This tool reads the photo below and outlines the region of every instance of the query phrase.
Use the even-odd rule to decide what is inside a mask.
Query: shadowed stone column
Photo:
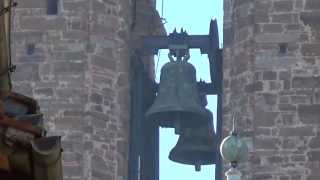
[[[320,50],[318,32],[320,28],[318,19],[320,2],[316,0],[270,0],[266,1],[254,0],[225,0],[225,21],[224,30],[225,34],[224,45],[224,83],[224,106],[225,130],[230,129],[230,116],[233,111],[239,112],[239,128],[247,138],[251,153],[248,162],[242,165],[244,174],[243,179],[288,180],[298,179],[309,180],[319,179],[320,173],[315,169],[319,169],[319,147],[316,142],[320,133],[319,129],[320,107],[319,95],[320,87],[319,83],[320,71],[319,54]]]
[[[17,0],[18,6],[13,12],[12,35],[13,63],[17,65],[17,71],[13,74],[15,91],[34,97],[40,104],[41,110],[44,114],[47,129],[50,135],[61,135],[64,150],[63,157],[63,165],[64,179],[69,180],[123,180],[127,179],[129,132],[130,97],[129,92],[130,53],[134,49],[132,40],[138,35],[145,35],[158,31],[160,21],[154,8],[153,3],[149,0],[139,1],[137,9],[133,8],[132,2],[128,0],[58,0],[58,15],[47,15],[47,5],[45,0]],[[132,32],[133,12],[138,10],[145,13],[144,18],[151,21],[144,21],[140,19],[135,20],[140,22],[137,27],[149,26],[148,32],[141,28],[138,33]]]

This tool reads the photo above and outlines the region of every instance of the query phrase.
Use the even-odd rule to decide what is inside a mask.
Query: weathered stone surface
[[[318,136],[314,137],[313,137],[310,142],[309,145],[311,148],[316,148],[314,149],[320,148],[320,137]]]
[[[293,81],[292,86],[295,88],[320,88],[320,76],[318,77],[294,77],[292,81]]]
[[[313,128],[312,126],[304,126],[300,127],[281,127],[279,133],[280,136],[290,137],[299,136],[312,136],[314,135]]]
[[[303,44],[302,47],[301,51],[303,55],[308,56],[320,56],[320,43],[315,43],[317,44],[311,43],[313,44]]]
[[[320,120],[320,68],[318,60],[320,59],[320,47],[319,43],[320,37],[319,29],[320,25],[319,21],[320,13],[319,9],[320,1],[314,0],[259,0],[250,2],[245,5],[238,5],[232,0],[225,0],[225,26],[232,30],[230,37],[238,37],[224,45],[224,63],[228,65],[224,67],[225,74],[224,81],[229,83],[225,86],[224,93],[225,97],[224,104],[229,110],[224,112],[224,117],[229,117],[232,112],[239,112],[239,119],[238,128],[245,132],[241,135],[254,139],[250,155],[259,157],[258,161],[250,160],[240,168],[244,179],[253,180],[257,179],[288,180],[312,180],[319,179],[320,174],[312,169],[319,169],[320,157],[318,140]],[[246,16],[253,18],[241,24],[243,20],[237,16],[242,9],[248,10]],[[246,62],[240,62],[238,56],[246,53]],[[230,119],[225,118],[225,131],[230,125]],[[245,38],[242,38],[244,28],[248,32]],[[243,101],[244,97],[248,97],[249,101]],[[244,8],[247,4],[250,8]],[[241,81],[245,77],[246,81]],[[252,121],[247,122],[248,118]]]
[[[320,2],[316,0],[306,0],[305,9],[308,10],[319,10],[320,6]]]
[[[276,112],[266,112],[261,110],[257,110],[256,109],[255,114],[257,114],[259,118],[256,119],[256,123],[255,121],[257,127],[271,127],[275,125],[276,119],[278,115],[278,113]]]
[[[18,0],[16,1],[18,4],[17,8],[46,8],[46,1],[40,0]]]
[[[310,124],[317,124],[319,123],[320,111],[320,105],[300,105],[298,108],[298,112],[300,119],[303,123]]]
[[[276,80],[277,78],[277,72],[271,71],[266,71],[264,72],[263,73],[263,80]]]
[[[311,151],[307,153],[308,159],[310,161],[320,161],[320,151],[318,150],[313,150],[315,151]]]
[[[34,81],[38,81],[40,79],[39,76],[39,65],[34,63],[24,63],[17,67],[15,73],[13,73],[13,79],[17,81],[30,81],[28,80]]]
[[[264,33],[280,33],[284,31],[282,30],[284,30],[282,25],[280,24],[264,24],[261,28],[261,32]]]
[[[261,82],[255,82],[257,83],[249,84],[246,86],[245,87],[245,91],[249,93],[251,93],[257,91],[262,91],[263,89],[263,83]]]
[[[33,97],[38,101],[44,116],[49,135],[61,135],[64,150],[63,171],[65,180],[127,180],[128,172],[130,94],[130,56],[136,47],[135,40],[142,35],[146,35],[164,33],[163,26],[157,13],[154,8],[154,1],[148,0],[138,1],[137,6],[136,21],[140,23],[133,28],[132,24],[132,5],[129,1],[107,0],[102,1],[94,0],[58,0],[58,14],[48,16],[46,12],[47,0],[17,0],[19,6],[13,11],[12,38],[12,58],[17,67],[16,71],[13,75],[14,90]],[[145,66],[153,70],[152,62],[149,58]],[[30,47],[33,52],[27,53]]]
[[[254,147],[255,149],[266,150],[275,150],[279,149],[279,146],[280,142],[278,138],[262,137],[258,137],[255,139],[255,143]]]
[[[255,41],[258,43],[283,43],[296,42],[299,38],[299,34],[297,33],[276,33],[268,34],[260,33],[262,34],[257,34],[255,37]]]
[[[21,17],[21,28],[25,30],[38,30],[42,31],[49,30],[56,30],[65,29],[66,27],[66,22],[64,18],[60,18],[58,17],[51,19],[47,19],[44,17],[34,17],[31,16],[27,17]]]
[[[275,1],[273,5],[274,6],[274,10],[277,12],[289,12],[293,10],[293,4],[294,2],[290,0],[284,0],[286,1],[281,0],[283,1]]]

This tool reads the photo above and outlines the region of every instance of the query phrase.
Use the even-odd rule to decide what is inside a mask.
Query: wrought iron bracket
[[[222,94],[222,51],[219,47],[219,40],[218,29],[216,20],[212,20],[210,23],[209,35],[188,35],[182,28],[180,33],[177,33],[176,29],[175,31],[167,36],[143,36],[143,47],[142,52],[145,54],[151,54],[156,55],[160,49],[169,49],[173,55],[175,50],[184,50],[188,51],[188,49],[200,49],[201,54],[207,54],[209,59],[211,83],[202,82],[198,82],[198,85],[200,92],[211,95],[218,94]],[[157,89],[158,84],[155,84],[155,88]],[[181,55],[181,53],[178,54]]]

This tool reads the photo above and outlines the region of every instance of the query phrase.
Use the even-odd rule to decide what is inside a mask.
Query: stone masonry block
[[[299,137],[306,136],[313,136],[314,134],[313,130],[313,126],[303,126],[299,127],[281,127],[279,133],[280,136],[288,137],[301,136]]]
[[[255,147],[253,148],[257,149],[270,150],[275,150],[279,149],[280,140],[278,138],[268,137],[256,137],[255,140],[255,145],[254,143]]]
[[[300,33],[280,33],[264,34],[262,33],[255,36],[255,41],[258,43],[284,43],[297,42],[299,38]]]
[[[16,81],[39,81],[39,65],[35,63],[22,63],[24,64],[19,64],[16,69],[16,70],[13,74],[13,79]]]
[[[257,81],[259,82],[252,83],[245,86],[245,91],[251,93],[249,92],[262,91],[263,89],[263,83],[261,81]]]
[[[320,76],[316,77],[293,77],[292,82],[293,89],[294,88],[320,88]]]
[[[46,1],[42,0],[16,0],[16,1],[18,4],[17,8],[46,8]]]
[[[306,124],[317,124],[319,123],[320,111],[320,106],[319,104],[317,105],[302,105],[298,106],[298,114],[301,121],[302,122]]]
[[[21,23],[20,25],[22,29],[27,30],[39,30],[43,31],[50,30],[62,30],[66,28],[66,23],[65,18],[60,17],[56,17],[51,19],[47,19],[44,17],[38,16],[40,17],[26,16],[25,17],[21,17]]]
[[[310,148],[315,148],[316,149],[320,148],[320,136],[315,136],[317,137],[314,137],[310,140],[309,145]]]
[[[315,151],[311,151],[307,153],[308,159],[310,161],[320,161],[320,150],[313,150]]]
[[[262,26],[262,30],[260,30],[264,33],[279,33],[283,32],[284,29],[282,24],[277,24],[271,23],[273,24],[265,24]]]
[[[96,66],[100,68],[107,69],[115,71],[117,66],[116,67],[116,62],[114,60],[110,59],[107,58],[109,57],[103,57],[95,55],[95,56],[92,57],[92,65]]]
[[[313,11],[311,12],[303,12],[300,14],[300,18],[302,22],[306,25],[308,25],[312,27],[316,26],[317,28],[320,24],[319,20],[318,22],[320,15],[320,11]]]
[[[273,15],[271,16],[273,24],[274,23],[293,23],[293,14],[289,13],[284,13],[286,14],[279,14]]]
[[[263,80],[276,80],[277,78],[277,72],[271,71],[266,71],[264,72],[263,73]]]
[[[320,43],[314,43],[310,44],[302,44],[301,51],[304,56],[320,56]]]
[[[293,9],[293,5],[294,1],[290,0],[284,0],[286,1],[281,0],[283,1],[275,1],[274,4],[274,11],[279,12],[291,12]]]
[[[320,8],[320,1],[318,0],[306,0],[305,3],[305,9],[308,10],[319,10]]]
[[[256,110],[255,113],[257,116],[256,120],[255,121],[256,126],[259,127],[273,127],[275,125],[276,119],[279,113],[277,112],[267,112],[260,110]]]
[[[83,62],[55,62],[53,66],[53,72],[58,75],[65,74],[82,74],[83,72],[86,68],[86,64]]]

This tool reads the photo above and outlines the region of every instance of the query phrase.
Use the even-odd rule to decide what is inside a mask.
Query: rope
[[[161,5],[161,17],[160,18],[162,22],[162,24],[166,24],[167,22],[166,18],[164,18],[164,0],[162,0]]]

